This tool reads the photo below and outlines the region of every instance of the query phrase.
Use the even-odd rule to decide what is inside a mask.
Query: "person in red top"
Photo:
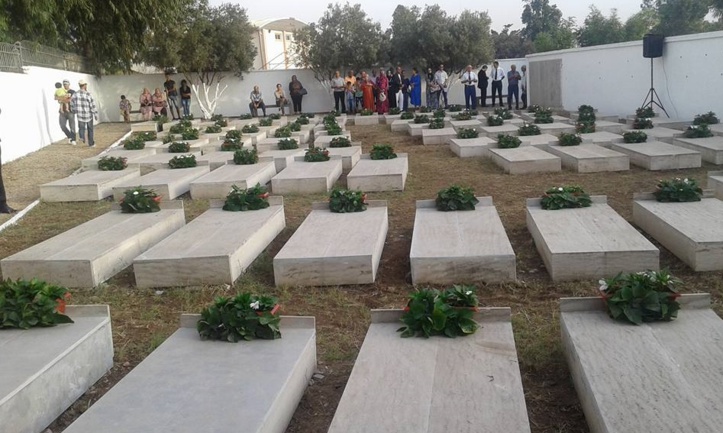
[[[378,76],[376,80],[376,86],[378,90],[377,105],[377,110],[378,114],[383,114],[388,112],[389,108],[389,102],[388,100],[389,96],[388,92],[389,86],[389,81],[385,73],[384,69],[380,68]]]
[[[367,110],[374,111],[374,84],[371,79],[366,72],[362,72],[360,83],[360,87],[363,93],[363,100],[362,107]]]

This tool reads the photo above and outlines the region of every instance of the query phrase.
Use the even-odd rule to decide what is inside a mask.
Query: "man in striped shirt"
[[[95,146],[93,131],[93,123],[97,118],[97,109],[93,97],[87,90],[87,82],[82,79],[79,82],[80,90],[74,93],[71,99],[71,111],[76,113],[76,118],[78,122],[78,131],[81,141],[86,142],[85,137],[85,131],[88,131],[87,143],[90,148]]]

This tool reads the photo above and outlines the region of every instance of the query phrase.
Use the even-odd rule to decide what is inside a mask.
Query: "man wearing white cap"
[[[75,115],[69,108],[71,96],[76,92],[70,88],[70,80],[64,79],[62,88],[57,90],[55,94],[55,98],[59,104],[59,124],[63,132],[69,140],[71,144],[75,145],[76,135]]]
[[[95,146],[93,131],[93,121],[97,119],[97,112],[95,103],[93,97],[87,90],[87,82],[82,79],[79,82],[80,90],[74,93],[71,99],[71,111],[75,113],[78,121],[78,131],[81,141],[86,142],[85,137],[85,131],[88,130],[87,143],[90,148]]]

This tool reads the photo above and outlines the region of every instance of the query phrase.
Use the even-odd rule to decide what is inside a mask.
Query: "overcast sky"
[[[217,5],[224,3],[237,3],[247,10],[250,20],[261,20],[269,18],[287,18],[292,17],[305,22],[316,22],[323,14],[329,4],[335,2],[326,0],[210,0],[210,4]],[[520,0],[479,0],[466,2],[462,0],[444,0],[435,2],[441,6],[451,15],[457,15],[465,9],[487,11],[492,20],[492,29],[501,31],[505,24],[513,24],[513,30],[522,27],[520,19],[524,3]],[[550,0],[550,4],[556,4],[566,18],[571,16],[576,18],[576,24],[582,24],[589,11],[589,5],[594,4],[607,16],[612,8],[618,9],[619,15],[623,21],[639,10],[640,0]],[[403,4],[408,7],[416,5],[423,9],[426,4],[434,4],[434,1],[415,1],[366,0],[362,1],[349,1],[350,4],[360,3],[367,14],[374,20],[379,22],[383,29],[388,27],[391,22],[392,13],[398,4]]]

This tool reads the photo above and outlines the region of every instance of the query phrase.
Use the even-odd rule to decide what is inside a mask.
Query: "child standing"
[[[346,87],[345,91],[347,110],[347,114],[355,114],[356,110],[356,90],[350,81],[346,82]]]
[[[119,104],[119,108],[123,117],[125,123],[130,123],[130,112],[132,108],[130,101],[126,99],[125,95],[121,95],[121,99]]]

